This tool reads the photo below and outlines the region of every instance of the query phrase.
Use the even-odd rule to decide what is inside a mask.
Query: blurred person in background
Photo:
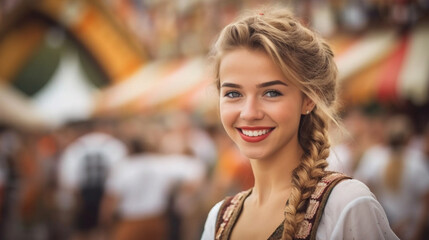
[[[350,179],[342,174],[325,171],[330,145],[328,133],[328,122],[335,119],[337,69],[332,51],[328,44],[314,32],[304,26],[287,9],[277,8],[248,13],[224,28],[214,46],[215,76],[219,94],[220,117],[225,130],[241,151],[250,161],[253,170],[255,181],[253,188],[239,193],[216,204],[208,215],[202,239],[348,239],[398,239],[390,228],[383,209],[369,189],[357,179]]]
[[[73,199],[71,203],[72,211],[74,217],[73,222],[73,230],[72,239],[98,239],[100,236],[98,219],[101,201],[105,190],[105,180],[113,165],[127,155],[127,149],[124,143],[113,136],[112,127],[112,123],[107,120],[100,120],[90,120],[82,123],[80,136],[65,149],[60,159],[59,172],[59,180],[64,192],[62,199],[68,199],[64,194],[68,194],[69,198]]]
[[[4,205],[6,195],[7,179],[6,180],[7,173],[7,169],[5,165],[5,163],[2,157],[0,157],[0,237],[3,238],[4,229],[5,213],[5,203]]]
[[[171,222],[171,239],[198,239],[201,233],[201,222],[204,222],[205,214],[203,203],[205,198],[204,191],[208,184],[207,174],[213,166],[218,155],[216,147],[213,140],[206,130],[199,126],[197,120],[188,113],[184,111],[173,111],[167,113],[164,117],[164,133],[158,145],[158,149],[161,154],[191,156],[199,161],[198,162],[204,169],[204,176],[199,184],[200,189],[188,188],[177,185],[172,195],[170,200],[173,204],[169,210],[169,218]]]
[[[422,147],[424,154],[425,158],[425,162],[426,168],[428,171],[429,173],[429,123],[426,123],[425,130],[424,128],[423,143],[423,147]],[[425,229],[422,240],[423,239],[429,239],[429,222],[428,222]]]
[[[4,205],[6,193],[7,181],[7,177],[8,171],[6,159],[0,151],[0,237],[4,236],[3,235],[3,229],[5,216],[4,211],[5,213]]]
[[[190,114],[182,111],[174,111],[164,115],[165,130],[162,138],[159,143],[159,151],[165,153],[188,153],[200,159],[209,167],[213,166],[217,157],[217,152],[215,144],[211,137],[204,129],[200,128],[196,122],[192,120]]]
[[[1,200],[0,235],[0,239],[56,239],[60,236],[58,230],[56,223],[57,211],[55,202],[56,184],[55,178],[56,166],[55,168],[58,150],[53,136],[50,132],[42,131],[26,131],[6,128],[5,131],[0,130],[0,170],[3,174],[3,195]]]
[[[39,187],[41,196],[39,209],[42,209],[41,215],[44,217],[39,222],[45,225],[46,236],[42,237],[48,239],[56,239],[64,237],[63,227],[59,221],[60,213],[56,199],[58,188],[58,180],[57,176],[58,170],[59,147],[55,137],[52,131],[46,131],[33,142],[36,147],[37,169],[40,173],[40,179],[41,183]]]
[[[171,221],[170,210],[175,207],[184,208],[195,205],[195,195],[200,189],[205,176],[205,165],[202,160],[188,154],[180,153],[166,153],[158,152],[159,144],[153,145],[147,145],[152,141],[147,141],[142,137],[135,136],[130,142],[130,155],[118,164],[109,176],[107,181],[106,194],[104,198],[100,217],[107,234],[111,235],[112,239],[123,240],[142,240],[193,239],[189,229],[183,226],[179,229],[174,229],[176,224],[180,225],[182,221],[177,222]],[[179,217],[186,218],[186,209],[179,209]],[[151,137],[151,129],[147,129],[146,137]],[[171,145],[178,142],[170,142]],[[180,202],[185,199],[186,203]]]
[[[378,106],[369,105],[365,107],[353,107],[347,110],[342,120],[345,132],[341,129],[336,129],[335,125],[330,135],[334,140],[330,155],[327,160],[329,163],[328,170],[343,172],[349,176],[354,176],[355,171],[358,169],[361,162],[362,157],[367,150],[375,147],[384,145],[385,141],[384,136],[384,126],[386,119],[384,111]]]
[[[330,155],[327,160],[329,163],[328,169],[330,170],[342,172],[349,176],[353,176],[354,172],[357,168],[360,162],[360,160],[365,150],[371,146],[371,134],[369,130],[369,122],[367,116],[365,116],[361,109],[356,108],[348,110],[343,118],[343,122],[346,133],[337,134],[338,136],[333,136],[336,141],[333,145]],[[342,130],[334,129],[339,132]]]
[[[22,142],[19,133],[14,129],[4,125],[0,125],[0,239],[7,239],[14,234],[12,230],[15,213],[15,205],[18,193],[18,186],[17,165],[18,151],[20,150]]]
[[[427,123],[424,129],[423,137],[422,142],[423,140],[423,144],[422,149],[424,153],[426,161],[426,165],[429,170],[429,123]]]
[[[368,150],[364,155],[362,159],[362,163],[354,176],[368,185],[377,197],[384,208],[391,224],[392,228],[401,239],[425,239],[423,235],[429,223],[429,170],[425,164],[425,158],[423,152],[409,146],[410,141],[413,135],[412,126],[409,118],[404,115],[394,115],[387,122],[386,129],[387,145],[374,147]]]
[[[48,205],[45,199],[46,181],[43,163],[44,159],[40,158],[40,150],[37,141],[43,134],[39,132],[23,132],[21,139],[22,139],[16,163],[17,167],[18,182],[17,189],[19,193],[18,197],[16,200],[16,206],[19,211],[17,224],[15,226],[19,232],[19,236],[25,239],[43,239],[48,237],[47,226],[47,217]]]
[[[214,141],[206,129],[200,127],[196,118],[192,118],[192,115],[184,111],[177,110],[169,112],[163,116],[164,129],[164,133],[158,144],[159,152],[163,154],[176,154],[194,156],[203,166],[206,173],[212,171],[219,153]],[[170,209],[169,214],[170,218],[173,222],[171,232],[171,236],[179,236],[183,239],[198,239],[201,234],[202,222],[204,222],[206,211],[204,204],[207,198],[205,190],[209,189],[210,182],[207,173],[202,184],[202,188],[195,195],[189,194],[182,194],[183,190],[178,189],[177,194],[172,195],[172,201],[176,206]]]

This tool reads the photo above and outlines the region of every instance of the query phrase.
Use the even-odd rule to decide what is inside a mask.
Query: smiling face
[[[305,114],[307,110],[311,110],[311,101],[291,82],[287,80],[280,69],[271,59],[268,55],[261,51],[249,50],[244,48],[240,48],[224,54],[219,67],[220,91],[220,115],[223,126],[228,134],[245,156],[251,159],[269,159],[281,157],[289,151],[299,151],[300,147],[298,141],[298,130],[301,114]]]

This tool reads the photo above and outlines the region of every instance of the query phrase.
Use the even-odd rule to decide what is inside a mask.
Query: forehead
[[[228,52],[223,55],[219,68],[219,77],[221,82],[228,80],[229,81],[237,81],[243,79],[248,79],[246,80],[254,79],[263,81],[264,80],[281,80],[286,82],[286,78],[281,70],[272,60],[269,55],[262,51],[258,50],[250,50],[246,48],[240,48]]]

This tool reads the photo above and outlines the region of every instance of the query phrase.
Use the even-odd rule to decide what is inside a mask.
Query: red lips
[[[240,135],[244,141],[253,143],[262,141],[268,137],[274,128],[268,127],[240,127],[242,128],[237,128]]]

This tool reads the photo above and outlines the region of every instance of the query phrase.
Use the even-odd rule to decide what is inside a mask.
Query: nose
[[[240,118],[247,121],[258,120],[263,119],[264,115],[263,109],[261,105],[256,98],[252,97],[248,97],[243,104],[240,114]]]

